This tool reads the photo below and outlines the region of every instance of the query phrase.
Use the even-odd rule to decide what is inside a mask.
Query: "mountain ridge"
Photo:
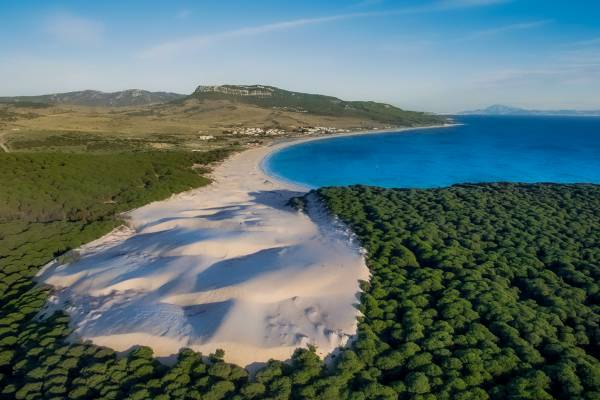
[[[258,107],[328,116],[341,116],[367,118],[383,123],[398,125],[420,125],[446,122],[446,118],[429,113],[404,110],[389,104],[372,101],[347,101],[331,96],[290,91],[267,85],[221,85],[209,86],[199,85],[190,97],[201,101],[214,100],[226,100],[236,103],[250,104]]]
[[[139,106],[166,103],[175,100],[181,99],[187,96],[177,93],[158,91],[160,92],[154,92],[138,89],[129,89],[115,92],[106,92],[95,90],[87,90],[31,96],[0,97],[0,102],[19,103],[35,103],[65,105],[96,106],[116,107]]]

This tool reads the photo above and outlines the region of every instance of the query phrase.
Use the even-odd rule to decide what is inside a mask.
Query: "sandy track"
[[[5,152],[9,154],[10,150],[6,144],[5,140],[5,136],[10,132],[7,131],[0,131],[0,149]]]
[[[323,356],[346,342],[356,332],[358,281],[369,277],[360,248],[345,228],[327,214],[316,199],[311,199],[307,214],[297,212],[285,206],[290,197],[304,193],[305,189],[274,180],[261,171],[258,164],[272,148],[262,147],[235,154],[213,171],[214,183],[129,212],[130,228],[121,228],[104,237],[81,248],[79,260],[65,265],[51,263],[39,273],[38,280],[57,287],[50,301],[69,312],[77,336],[122,351],[136,345],[150,345],[158,356],[171,356],[183,346],[206,353],[223,347],[228,361],[244,365],[271,359],[288,359],[296,347],[314,344]]]

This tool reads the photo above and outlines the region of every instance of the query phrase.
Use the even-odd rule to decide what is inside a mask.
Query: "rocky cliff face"
[[[271,97],[275,90],[275,88],[261,85],[220,85],[216,86],[200,86],[196,89],[195,94],[204,93],[219,93],[228,95],[256,97]]]

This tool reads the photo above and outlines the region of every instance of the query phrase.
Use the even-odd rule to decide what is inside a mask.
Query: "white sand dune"
[[[356,332],[358,281],[369,279],[361,250],[344,226],[330,217],[315,198],[310,199],[307,215],[284,206],[290,197],[304,193],[305,189],[274,180],[260,171],[259,162],[272,148],[256,148],[235,155],[214,170],[214,184],[130,211],[130,227],[117,229],[108,235],[79,249],[80,257],[69,264],[51,263],[40,272],[37,280],[57,287],[51,301],[69,312],[77,336],[122,351],[138,344],[153,347],[155,355],[166,356],[176,353],[183,346],[207,353],[223,347],[228,361],[246,365],[274,358],[283,360],[290,357],[295,348],[313,344],[323,356],[343,344]]]

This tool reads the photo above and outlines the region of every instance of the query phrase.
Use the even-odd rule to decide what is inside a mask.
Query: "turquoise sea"
[[[600,117],[511,117],[465,116],[456,118],[461,126],[394,133],[384,133],[332,138],[296,144],[271,154],[264,162],[263,167],[271,175],[314,188],[324,186],[362,184],[389,187],[425,188],[447,186],[458,183],[513,182],[600,183]]]

